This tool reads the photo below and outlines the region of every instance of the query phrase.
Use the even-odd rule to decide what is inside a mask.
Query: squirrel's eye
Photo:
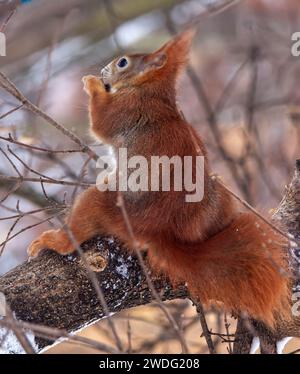
[[[128,64],[128,60],[124,57],[123,57],[117,62],[117,66],[120,68],[123,68],[127,66]]]

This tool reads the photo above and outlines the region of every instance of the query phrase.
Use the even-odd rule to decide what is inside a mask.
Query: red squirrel
[[[192,295],[201,299],[203,303],[221,302],[225,309],[239,313],[243,312],[272,326],[277,313],[288,315],[290,279],[285,249],[287,241],[271,227],[252,212],[244,212],[229,192],[211,174],[206,150],[201,138],[182,116],[176,104],[176,82],[187,62],[194,31],[186,30],[153,53],[128,55],[115,59],[102,70],[100,77],[88,76],[83,78],[85,90],[89,96],[89,110],[91,130],[96,137],[113,148],[116,154],[120,147],[127,148],[128,156],[143,155],[148,161],[152,155],[204,156],[204,196],[200,202],[185,202],[186,191],[122,192],[125,208],[136,240],[148,249],[150,263],[153,268],[168,275],[172,282],[185,282]],[[134,245],[126,223],[117,202],[118,191],[100,191],[94,186],[89,188],[78,197],[65,221],[79,244],[99,234],[116,236],[130,249]],[[30,256],[35,256],[45,247],[65,255],[76,250],[64,229],[45,231],[40,237],[32,242],[28,251]]]

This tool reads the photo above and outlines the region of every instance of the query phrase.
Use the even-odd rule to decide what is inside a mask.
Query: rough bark
[[[17,319],[28,322],[63,329],[69,332],[74,332],[104,317],[105,314],[88,275],[84,264],[78,255],[60,256],[53,252],[46,250],[39,257],[19,266],[0,278],[0,291],[4,293],[6,300]],[[122,250],[118,242],[110,238],[95,238],[84,245],[86,257],[90,267],[95,273],[106,300],[110,314],[129,308],[150,303],[154,300],[137,258]],[[170,300],[187,297],[188,293],[184,286],[173,289],[166,278],[152,275],[152,281],[162,300]],[[36,343],[39,350],[48,344],[45,340],[37,339]]]

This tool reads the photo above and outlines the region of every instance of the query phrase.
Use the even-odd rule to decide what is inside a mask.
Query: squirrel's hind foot
[[[65,255],[74,252],[74,246],[71,244],[67,234],[60,230],[50,230],[43,233],[35,240],[31,243],[27,251],[30,257],[35,257],[44,249],[50,249],[60,254]]]

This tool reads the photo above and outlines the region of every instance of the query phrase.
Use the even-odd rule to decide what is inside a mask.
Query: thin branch
[[[68,137],[82,148],[82,152],[89,154],[93,158],[91,159],[97,160],[98,157],[95,152],[82,142],[79,137],[66,128],[60,124],[47,114],[27,99],[8,78],[0,71],[0,86],[8,92],[23,104],[28,110],[42,118],[46,121],[51,125]]]
[[[13,108],[7,112],[0,116],[0,120],[1,120],[8,116],[12,114],[23,107],[23,104],[21,104]]]
[[[59,150],[55,150],[47,148],[40,147],[29,144],[23,143],[18,141],[13,138],[11,134],[7,137],[0,136],[0,139],[7,142],[23,147],[28,148],[31,150],[48,153],[54,154],[65,153],[82,153],[83,151],[83,149],[73,149]]]
[[[122,353],[121,352],[105,344],[89,338],[83,337],[68,333],[66,330],[57,329],[52,327],[49,327],[42,325],[20,321],[15,321],[13,323],[5,317],[5,318],[0,320],[0,325],[10,329],[14,326],[27,330],[34,332],[38,336],[44,338],[53,340],[57,340],[63,338],[67,339],[69,342],[80,343],[101,351],[114,354]]]
[[[93,183],[85,183],[66,181],[62,181],[53,179],[37,178],[26,177],[20,176],[22,177],[10,176],[0,174],[0,179],[2,179],[6,181],[19,181],[41,183],[62,185],[69,186],[77,186],[88,187],[94,185]]]
[[[204,337],[206,341],[208,349],[210,354],[215,354],[215,348],[211,337],[211,333],[208,327],[205,316],[204,310],[202,304],[200,300],[193,300],[193,304],[194,303],[196,307],[197,313],[199,317],[202,329],[202,334]]]

